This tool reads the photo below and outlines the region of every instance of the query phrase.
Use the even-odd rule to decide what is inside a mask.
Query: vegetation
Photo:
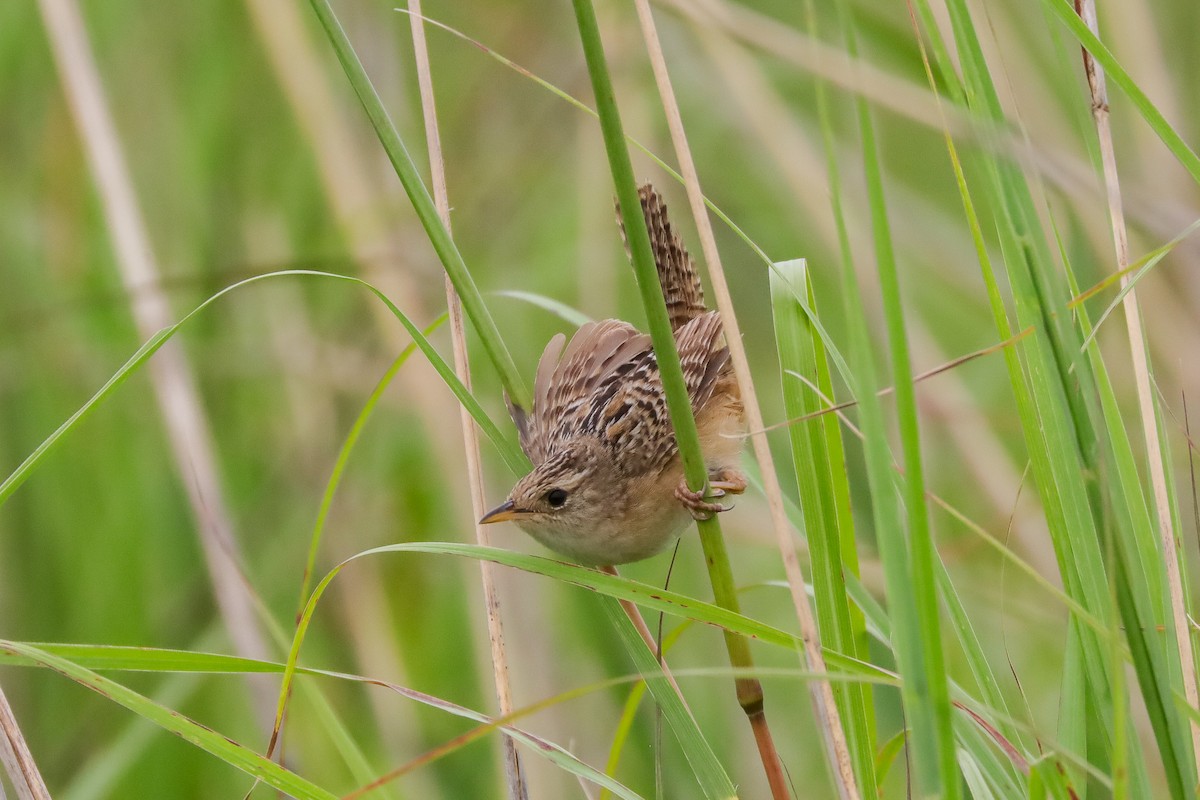
[[[1188,104],[1199,8],[1182,0],[1130,7],[1091,3],[837,2],[435,3],[412,14],[360,0],[143,5],[42,0],[0,6],[0,326],[0,729],[37,767],[0,757],[0,795],[60,797],[576,797],[1188,797],[1196,792],[1200,746],[1192,604],[1198,518],[1187,403],[1196,396],[1200,296],[1185,270],[1196,253],[1199,112]],[[544,342],[588,318],[624,317],[670,341],[636,226],[631,270],[610,215],[647,178],[663,190],[731,328],[737,324],[765,433],[746,449],[755,488],[677,551],[609,574],[558,562],[510,525],[478,541],[473,520],[526,468],[503,399],[522,401]],[[508,669],[495,668],[497,621],[487,619],[480,570],[497,595]],[[461,373],[457,302],[446,303],[445,275],[461,298],[471,374]],[[702,478],[693,425],[676,422],[694,484]],[[663,668],[625,612],[636,605],[666,654]],[[479,435],[480,471],[459,425],[464,408]]]

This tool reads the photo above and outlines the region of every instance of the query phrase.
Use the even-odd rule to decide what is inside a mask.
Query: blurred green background
[[[253,275],[291,267],[354,274],[376,285],[421,326],[445,309],[442,270],[307,5],[290,0],[79,3],[160,275],[151,285],[123,284],[105,214],[36,2],[0,3],[0,471],[7,474],[92,395],[143,343],[131,310],[143,295],[164,297],[175,320],[224,287]],[[904,3],[857,2],[861,61],[848,63],[835,35],[814,42],[792,2],[666,2],[656,13],[706,194],[774,259],[809,258],[824,323],[840,342],[837,245],[814,99],[814,75],[832,81],[835,125],[852,131],[852,91],[862,91],[875,110],[917,370],[996,343],[976,259]],[[141,645],[230,652],[197,533],[207,523],[188,500],[198,464],[173,453],[149,373],[142,369],[77,429],[0,510],[0,634],[14,640]],[[375,383],[407,341],[400,326],[370,293],[345,283],[287,276],[233,291],[188,323],[176,344],[198,389],[221,497],[203,497],[202,508],[227,507],[246,585],[290,631],[319,500],[343,439]],[[428,31],[456,240],[521,369],[530,375],[547,338],[572,326],[542,308],[492,292],[517,290],[545,295],[594,316],[643,320],[612,216],[610,180],[596,121],[467,42],[432,27]],[[375,676],[488,712],[495,710],[477,564],[443,557],[389,554],[356,563],[334,585],[316,615],[304,663]],[[1016,148],[1086,288],[1113,272],[1112,247],[1077,45],[1039,6],[1011,1],[979,4],[977,24],[1009,112],[1029,135]],[[317,571],[371,546],[406,540],[473,540],[456,401],[418,355],[405,364],[364,433],[333,507]],[[51,789],[60,797],[235,797],[250,788],[246,776],[54,673],[3,668],[0,679]],[[918,386],[929,486],[1053,582],[1058,579],[1036,493],[1022,486],[1027,459],[1001,356],[987,356]],[[934,510],[939,547],[992,659],[1034,724],[1053,730],[1065,609],[952,518]],[[588,592],[522,573],[501,572],[500,590],[518,706],[632,669]],[[1111,48],[1185,139],[1197,142],[1200,5],[1173,0],[1147,5],[1102,3],[1101,27]],[[570,6],[565,2],[429,3],[424,11],[590,104],[590,93]],[[1199,403],[1197,249],[1186,240],[1139,287],[1159,391],[1176,417],[1164,421],[1179,481],[1188,480],[1181,395]],[[1112,109],[1134,257],[1170,240],[1200,215],[1196,186],[1118,95]],[[338,1],[336,9],[418,164],[426,163],[408,19],[388,2]],[[468,724],[376,689],[326,683],[329,699],[380,774],[467,729]],[[665,124],[630,4],[604,1],[598,5],[627,132],[673,163]],[[261,752],[267,736],[243,678],[129,675],[118,678]],[[719,224],[717,234],[768,422],[783,420],[764,265],[736,235]],[[828,782],[803,683],[778,676],[765,681],[782,753],[801,797],[824,797]],[[749,736],[725,678],[682,679],[700,721],[748,798],[766,793]],[[602,767],[627,690],[609,688],[537,713],[524,724]],[[396,783],[397,797],[500,797],[496,737],[487,738]],[[739,584],[763,584],[783,577],[762,498],[752,490],[724,520]],[[321,716],[299,696],[288,720],[287,763],[319,784],[348,791],[356,785],[326,739]],[[849,223],[869,309],[878,309],[862,174],[850,134],[840,147]],[[631,786],[653,786],[653,714],[641,712],[619,775]],[[672,659],[677,668],[726,665],[718,630],[694,630],[684,636]],[[784,589],[763,585],[745,593],[746,614],[794,630]],[[699,251],[682,188],[640,154],[634,167],[666,192],[692,251]],[[671,588],[709,597],[699,546],[685,536]],[[1099,335],[1123,400],[1133,401],[1123,327],[1109,323]],[[535,797],[581,797],[576,778],[529,757]],[[495,419],[505,419],[500,389],[482,352],[474,352],[476,393]],[[687,768],[668,741],[661,754],[674,796],[689,796]],[[865,584],[882,587],[868,523],[859,522]],[[502,499],[510,478],[484,443],[489,501]],[[544,554],[514,526],[494,530],[496,545]],[[665,556],[627,568],[626,575],[662,583]],[[879,693],[881,719],[900,725],[896,695]],[[796,667],[788,654],[762,649],[762,666]],[[1197,551],[1190,512],[1181,532],[1190,561]],[[818,9],[822,31],[836,30],[832,9]],[[861,480],[861,463],[851,449],[851,481]],[[432,338],[449,359],[448,332]],[[778,463],[791,464],[780,432]]]

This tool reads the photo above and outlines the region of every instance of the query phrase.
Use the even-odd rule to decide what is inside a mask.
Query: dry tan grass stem
[[[363,155],[318,48],[307,28],[302,5],[285,0],[246,0],[247,8],[273,72],[303,135],[309,141],[324,194],[337,224],[364,274],[367,259],[373,254],[406,252],[386,211],[392,204],[373,175],[377,172]],[[449,455],[458,449],[449,405],[442,399],[432,368],[416,358],[395,376],[402,394],[416,405],[419,415],[430,422],[424,431],[435,443],[428,450],[444,474],[453,478],[461,467]],[[365,275],[416,318],[425,317],[419,283],[408,270],[392,268]],[[393,316],[381,303],[368,305],[380,335],[394,352],[407,343]],[[388,267],[398,259],[388,256]]]
[[[1135,288],[1130,288],[1123,300],[1140,413],[1147,452],[1147,458],[1160,532],[1162,556],[1166,572],[1175,636],[1186,701],[1193,711],[1198,707],[1197,684],[1191,636],[1180,567],[1181,550],[1174,529],[1147,350]],[[1083,60],[1091,98],[1093,119],[1096,125],[1117,262],[1117,271],[1125,272],[1130,263],[1128,241],[1110,122],[1108,98],[1104,71],[1085,48]],[[1075,9],[1088,27],[1099,35],[1094,0],[1075,0]],[[1196,764],[1200,762],[1200,728],[1192,714],[1189,732]],[[1126,287],[1130,279],[1127,274],[1122,274],[1121,287]]]
[[[0,690],[0,763],[9,776],[10,781],[16,792],[18,800],[50,800],[50,794],[44,782],[18,725],[14,714],[2,690]]]
[[[411,29],[432,180],[433,195],[441,219],[447,230],[451,230],[450,211],[441,144],[420,0],[409,0]],[[501,714],[508,717],[514,710],[498,595],[495,584],[494,565],[482,559],[480,565],[496,693]],[[478,520],[486,513],[478,437],[474,421],[465,407],[460,407],[460,417],[465,449],[473,519]],[[461,303],[448,277],[445,283],[456,373],[465,386],[470,389],[470,371]],[[503,736],[505,773],[509,800],[524,800],[529,793],[515,741]],[[476,541],[485,547],[491,543],[488,528],[475,522]]]
[[[686,712],[695,719],[691,709],[664,657],[659,650],[659,644],[645,621],[637,604],[632,601],[622,599],[618,602],[632,623],[649,650],[658,660],[663,673],[679,698]],[[619,577],[619,573],[615,566],[600,566],[600,571]]]
[[[72,0],[38,0],[62,83],[102,202],[123,285],[131,301],[133,318],[140,336],[145,340],[176,321],[161,287],[160,274],[78,7]],[[239,553],[219,478],[208,419],[200,399],[190,364],[182,348],[170,342],[148,363],[150,378],[163,417],[177,472],[187,494],[219,611],[239,656],[262,659],[269,655],[256,619],[251,592],[241,571]],[[265,676],[247,676],[259,719],[268,725],[273,716],[274,699],[271,681]]]
[[[713,232],[704,203],[704,198],[648,0],[635,0],[639,19],[702,246],[738,381],[745,403],[748,424],[751,430],[760,432],[764,425],[749,366]],[[788,582],[799,622],[809,668],[820,675],[827,671],[821,649],[819,633],[807,593],[770,448],[765,433],[756,433],[751,439],[756,458],[760,465],[763,484]],[[809,683],[814,709],[823,734],[839,794],[845,800],[859,797],[849,751],[830,684],[827,680],[815,680]],[[771,764],[766,765],[775,796],[789,797],[786,781],[780,786]],[[774,752],[764,720],[763,726],[754,726],[761,749],[768,747]]]

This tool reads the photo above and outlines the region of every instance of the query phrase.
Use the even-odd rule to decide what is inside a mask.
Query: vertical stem
[[[451,232],[450,211],[441,144],[420,0],[409,0],[410,20],[432,180],[433,194],[439,217],[446,231]],[[508,716],[514,711],[498,596],[494,579],[495,565],[482,559],[480,565],[495,686],[501,716]],[[473,518],[477,521],[486,513],[477,429],[469,412],[460,405],[460,417],[470,486]],[[461,302],[448,274],[445,284],[456,374],[470,391],[470,368]],[[506,781],[509,800],[528,800],[528,789],[516,743],[510,736],[502,737]],[[475,523],[476,541],[483,546],[491,545],[487,526]]]
[[[919,424],[903,306],[874,123],[868,104],[860,97],[855,100],[876,265],[887,334],[887,346],[895,391],[896,414],[904,466],[901,497],[895,497],[885,473],[890,456],[883,415],[873,392],[875,380],[873,350],[857,281],[851,269],[844,270],[843,282],[848,314],[856,318],[852,328],[855,371],[854,390],[859,395],[881,559],[895,628],[892,646],[903,681],[901,692],[906,718],[912,728],[911,745],[918,793],[951,799],[960,797],[962,782],[957,761],[948,676],[942,641],[937,575],[940,563],[930,528],[922,463]],[[851,9],[845,1],[836,3],[847,54],[858,65],[857,36]],[[848,251],[843,265],[849,267]]]
[[[591,0],[572,0],[576,16],[621,213],[628,240],[639,291],[648,318],[650,333],[688,487],[694,490],[707,490],[708,478],[698,434],[654,261],[611,81]],[[773,798],[783,800],[791,795],[766,719],[762,686],[756,678],[740,677],[735,680],[736,696],[752,727]],[[715,517],[697,523],[716,604],[731,610],[739,609],[731,568],[719,521]],[[746,639],[727,631],[724,636],[730,663],[744,675],[754,665]]]
[[[1147,344],[1145,340],[1135,288],[1129,287],[1123,301],[1148,464],[1160,531],[1162,555],[1166,571],[1176,645],[1181,668],[1186,701],[1193,710],[1199,707],[1197,681],[1180,564],[1181,550],[1175,531],[1157,423],[1157,412],[1150,376]],[[1096,125],[1121,288],[1125,289],[1130,282],[1128,241],[1111,129],[1105,73],[1086,48],[1082,48],[1083,61],[1090,92],[1093,118]],[[1075,0],[1075,9],[1091,32],[1098,35],[1095,0]],[[1190,715],[1189,733],[1196,765],[1200,767],[1200,729],[1194,715]]]
[[[696,168],[648,0],[635,0],[640,23],[701,243],[744,405],[756,460],[760,465],[763,487],[804,642],[805,657],[811,670],[819,674],[827,671],[821,648],[821,639],[807,593],[769,444],[748,361],[711,224],[707,214]],[[839,794],[845,800],[856,800],[859,795],[847,742],[829,680],[808,681],[815,715],[820,724]]]

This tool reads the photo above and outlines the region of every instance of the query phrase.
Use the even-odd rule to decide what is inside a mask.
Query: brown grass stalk
[[[657,659],[664,675],[674,690],[688,714],[694,718],[692,711],[673,674],[665,660],[665,656],[660,651],[660,644],[646,623],[638,605],[632,601],[622,599],[618,602],[632,623],[649,650]],[[615,566],[600,566],[598,570],[620,578],[619,573]]]
[[[761,469],[763,486],[801,630],[808,667],[816,673],[827,672],[821,649],[819,632],[807,593],[770,448],[766,435],[760,432],[764,426],[748,362],[712,228],[704,203],[704,198],[648,0],[635,0],[641,27],[699,235],[735,371],[745,404],[748,425],[755,434],[750,438]],[[859,795],[848,746],[828,680],[813,680],[809,684],[814,710],[823,734],[839,794],[845,800],[857,799]],[[756,739],[773,794],[777,798],[788,798],[790,794],[764,713],[751,717]]]
[[[1199,705],[1191,636],[1180,567],[1181,550],[1174,528],[1167,485],[1146,343],[1135,288],[1130,288],[1123,301],[1148,464],[1160,532],[1162,555],[1166,571],[1176,645],[1182,672],[1185,699],[1193,710]],[[1087,50],[1082,49],[1083,62],[1091,99],[1092,115],[1096,126],[1117,263],[1122,289],[1128,285],[1129,248],[1110,120],[1109,105],[1104,72]],[[1098,27],[1094,0],[1075,0],[1075,10],[1090,29],[1098,35]],[[1196,763],[1200,764],[1200,728],[1192,714],[1189,732]]]
[[[79,10],[74,0],[38,0],[61,80],[101,199],[121,276],[139,335],[145,340],[176,321],[161,287],[160,273]],[[166,429],[177,472],[188,497],[219,611],[238,655],[262,660],[269,654],[256,620],[251,591],[240,568],[240,554],[220,483],[209,424],[186,354],[174,343],[167,344],[149,364],[149,374]],[[273,717],[274,695],[269,677],[247,676],[259,720],[268,724]]]
[[[393,268],[371,273],[366,260],[381,257],[388,266],[403,259],[404,246],[385,210],[394,205],[373,177],[376,171],[363,155],[326,68],[323,51],[314,44],[302,6],[288,0],[246,0],[247,8],[271,68],[303,135],[309,141],[324,195],[335,220],[355,258],[357,271],[391,297],[400,299],[404,308],[415,317],[424,317],[422,291],[408,270]],[[429,422],[424,431],[435,443],[428,449],[451,486],[460,466],[443,454],[452,454],[457,447],[450,408],[443,400],[433,370],[422,359],[415,359],[395,376],[402,394],[414,403],[420,416]],[[381,338],[393,352],[407,344],[391,313],[380,303],[370,303],[369,309]]]
[[[438,122],[420,0],[409,0],[411,29],[432,180],[433,195],[440,217],[447,230],[451,230],[450,211]],[[514,710],[498,595],[495,584],[495,566],[484,559],[480,565],[495,685],[501,716],[509,716]],[[486,512],[478,436],[473,418],[465,408],[459,408],[465,448],[473,518],[478,521]],[[461,303],[448,276],[445,282],[456,374],[470,390],[470,371]],[[525,800],[528,796],[528,786],[515,741],[507,736],[502,738],[507,789],[510,800]],[[490,546],[490,535],[486,526],[475,522],[477,544]]]
[[[7,773],[19,800],[50,800],[50,794],[44,782],[18,725],[14,714],[2,690],[0,690],[0,764]]]

